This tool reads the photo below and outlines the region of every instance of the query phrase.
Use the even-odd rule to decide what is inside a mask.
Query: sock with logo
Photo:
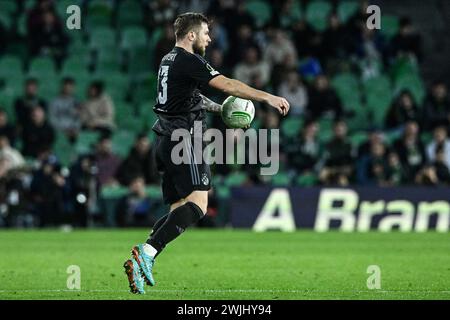
[[[202,210],[193,202],[188,202],[183,205],[170,212],[165,220],[158,229],[153,231],[146,243],[148,244],[156,250],[158,255],[162,251],[167,244],[184,232],[186,228],[198,222],[203,216]]]

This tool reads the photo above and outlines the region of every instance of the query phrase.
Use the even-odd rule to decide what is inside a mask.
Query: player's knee
[[[186,199],[186,200],[191,202],[197,205],[201,210],[203,215],[205,215],[207,211],[207,206],[208,202],[207,191],[195,191],[189,195]]]

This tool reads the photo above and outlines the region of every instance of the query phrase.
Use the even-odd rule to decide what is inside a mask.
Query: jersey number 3
[[[158,100],[159,104],[165,104],[167,100],[167,86],[168,72],[169,66],[161,66],[158,77],[160,81],[160,86],[158,94]]]

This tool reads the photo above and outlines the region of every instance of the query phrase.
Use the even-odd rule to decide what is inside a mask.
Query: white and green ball
[[[232,96],[229,96],[222,104],[222,118],[224,122],[228,127],[233,128],[245,128],[249,126],[254,118],[255,114],[255,109],[254,105],[252,101]]]

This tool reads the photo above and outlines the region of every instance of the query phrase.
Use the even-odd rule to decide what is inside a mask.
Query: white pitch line
[[[201,293],[292,293],[313,294],[336,293],[334,294],[343,293],[423,293],[437,293],[450,294],[450,291],[430,290],[342,290],[338,291],[328,290],[276,290],[242,289],[188,289],[184,290],[178,289],[151,289],[147,292],[170,293],[183,293],[194,292]],[[50,292],[61,292],[84,293],[94,292],[103,293],[110,293],[129,292],[129,290],[103,290],[99,289],[87,290],[52,289],[42,289],[28,290],[0,290],[0,293],[27,293]]]

